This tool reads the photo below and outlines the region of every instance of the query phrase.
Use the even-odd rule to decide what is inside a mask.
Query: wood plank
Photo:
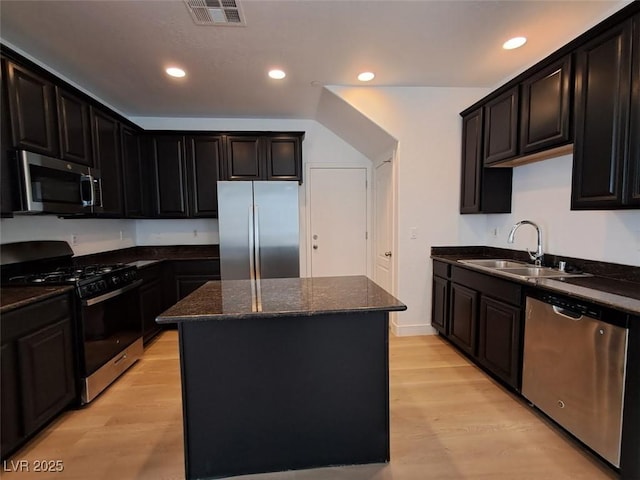
[[[367,480],[470,479],[513,480],[612,479],[618,476],[570,437],[516,396],[499,385],[437,336],[403,337],[390,336],[391,463],[329,468],[236,477],[240,480],[317,480],[340,479]],[[144,357],[118,381],[87,407],[63,414],[6,463],[1,477],[7,480],[23,480],[49,478],[64,480],[108,479],[165,480],[184,479],[183,433],[177,331],[165,331],[145,350]],[[31,472],[8,472],[10,461],[29,460],[31,468],[36,460],[60,460],[64,461],[64,471],[56,475]]]

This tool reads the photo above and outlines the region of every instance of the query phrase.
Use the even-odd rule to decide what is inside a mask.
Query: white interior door
[[[309,235],[311,264],[311,277],[351,275],[367,275],[367,169],[357,168],[310,168],[308,196],[310,225]]]
[[[392,291],[393,218],[392,215],[393,194],[392,185],[392,165],[391,160],[387,160],[378,165],[375,169],[374,214],[375,235],[374,246],[375,265],[374,270],[374,280],[382,287],[391,293]]]

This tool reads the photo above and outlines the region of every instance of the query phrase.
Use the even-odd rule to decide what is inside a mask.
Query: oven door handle
[[[143,279],[139,279],[132,283],[121,288],[90,299],[84,300],[81,301],[82,306],[91,306],[115,297],[138,287],[143,283]]]

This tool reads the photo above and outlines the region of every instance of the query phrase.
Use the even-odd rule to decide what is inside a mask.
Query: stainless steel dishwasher
[[[522,390],[523,396],[572,434],[616,467],[620,467],[620,457],[628,330],[622,322],[609,323],[617,319],[607,309],[557,295],[542,293],[537,298],[527,297],[525,327]]]

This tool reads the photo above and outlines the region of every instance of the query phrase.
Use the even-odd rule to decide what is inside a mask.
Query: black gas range
[[[22,286],[69,285],[74,287],[76,299],[75,332],[75,354],[81,405],[90,402],[142,356],[142,326],[138,290],[142,281],[138,279],[136,267],[124,264],[102,264],[74,265],[73,251],[66,241],[33,241],[0,245],[3,285]]]
[[[137,278],[137,268],[124,264],[98,264],[94,265],[57,267],[55,270],[13,276],[7,279],[7,284],[18,285],[71,285],[75,287],[78,298],[85,299],[111,292],[134,282]]]

